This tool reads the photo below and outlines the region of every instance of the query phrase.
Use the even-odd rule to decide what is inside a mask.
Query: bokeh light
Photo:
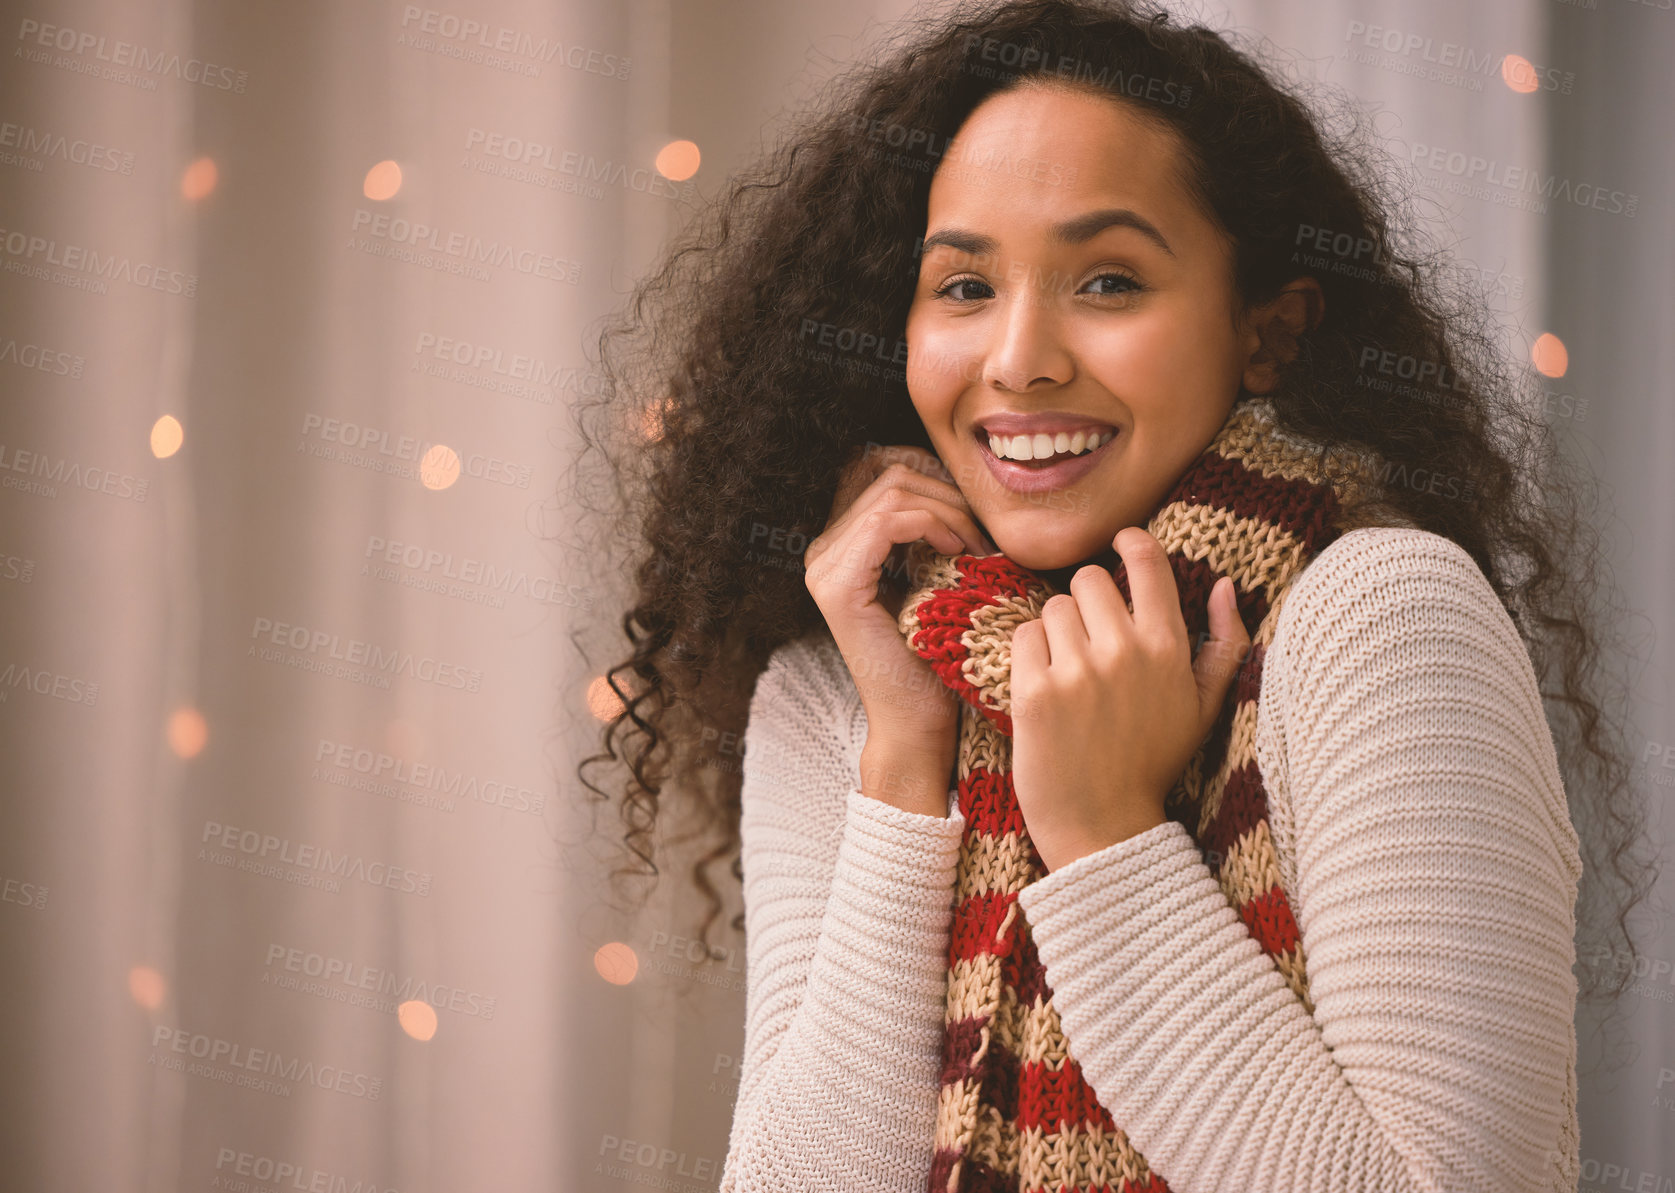
[[[381,201],[393,198],[400,190],[403,181],[401,167],[393,160],[387,159],[376,164],[367,171],[363,181],[363,194],[368,200]]]
[[[1564,376],[1568,368],[1568,352],[1562,340],[1552,333],[1543,333],[1534,341],[1531,351],[1532,360],[1537,370],[1547,377],[1556,378]]]
[[[683,181],[692,177],[698,170],[701,157],[698,146],[690,140],[677,140],[669,143],[660,150],[655,160],[656,170],[665,177],[673,181]]]
[[[218,169],[213,159],[205,155],[191,162],[182,174],[180,187],[183,198],[193,201],[199,201],[209,196],[215,189],[218,179]]]
[[[183,706],[172,713],[168,719],[166,729],[166,737],[173,754],[182,759],[190,759],[201,753],[207,743],[208,730],[206,720],[195,707]]]
[[[163,415],[154,422],[150,434],[150,447],[155,457],[159,459],[168,458],[177,452],[183,444],[183,426],[173,415]]]
[[[434,490],[446,489],[455,483],[460,473],[461,465],[459,455],[446,445],[435,444],[426,451],[420,463],[420,479],[425,487]]]
[[[437,1015],[433,1007],[421,1000],[407,1000],[398,1005],[397,1012],[398,1022],[405,1033],[415,1040],[430,1041],[436,1033],[438,1025]]]
[[[167,994],[167,983],[159,971],[148,965],[135,965],[128,971],[127,979],[129,992],[135,1003],[148,1011],[155,1011],[161,1007]]]
[[[598,676],[590,683],[587,690],[587,705],[590,712],[600,722],[608,722],[615,719],[622,712],[624,704],[612,689],[606,677]]]
[[[600,946],[594,954],[595,969],[606,982],[620,986],[630,984],[637,975],[639,965],[637,955],[631,946],[621,941],[613,941]]]
[[[1533,64],[1523,56],[1508,53],[1503,59],[1501,65],[1501,76],[1507,87],[1516,93],[1527,94],[1536,91],[1539,85],[1537,74]]]

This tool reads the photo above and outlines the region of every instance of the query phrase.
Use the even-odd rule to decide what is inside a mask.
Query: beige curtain
[[[8,8],[0,81],[0,941],[5,959],[0,1185],[29,1190],[526,1189],[715,1188],[725,1150],[744,1014],[742,940],[718,968],[695,966],[678,863],[639,912],[614,902],[573,765],[598,739],[589,693],[605,656],[583,661],[570,634],[611,622],[626,581],[569,537],[570,407],[597,388],[588,337],[690,212],[911,5],[902,0],[603,0],[235,5],[186,0],[47,0]],[[1670,528],[1670,77],[1675,16],[1653,4],[1239,3],[1201,10],[1215,25],[1265,31],[1302,76],[1342,85],[1369,102],[1500,302],[1513,352],[1550,330],[1572,349],[1549,414],[1613,486],[1622,578],[1655,637],[1637,686],[1644,778],[1661,798],[1675,775]],[[1635,1055],[1584,1093],[1584,1185],[1675,1178],[1667,945],[1652,944],[1665,966],[1631,1002]],[[1453,154],[1525,165],[1638,199],[1634,215],[1568,202],[1532,212],[1458,185]],[[1493,71],[1461,76],[1431,61],[1447,44],[1480,56],[1518,52],[1568,89],[1514,95]],[[689,179],[676,146],[686,139],[702,156]]]

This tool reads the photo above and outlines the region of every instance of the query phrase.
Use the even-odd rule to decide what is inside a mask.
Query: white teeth
[[[1004,436],[988,435],[988,446],[995,457],[1022,461],[1030,461],[1068,452],[1079,454],[1094,450],[1110,440],[1115,431],[1100,432],[1079,430],[1073,434],[1062,432],[1052,435],[1041,433],[1030,435]]]

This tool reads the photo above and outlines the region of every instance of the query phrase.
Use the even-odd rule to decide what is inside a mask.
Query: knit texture
[[[1470,557],[1450,541],[1417,529],[1352,529],[1319,553],[1291,586],[1267,649],[1254,739],[1280,871],[1307,958],[1312,1016],[1241,921],[1183,825],[1173,820],[1062,867],[1018,891],[1074,1061],[1149,1165],[1180,1193],[1469,1190],[1532,1193],[1576,1189],[1574,898],[1581,865],[1535,680],[1514,627]],[[746,735],[742,827],[747,985],[741,1077],[721,1184],[722,1193],[841,1190],[923,1193],[933,1164],[956,864],[966,824],[952,790],[947,818],[905,813],[858,790],[867,717],[836,645],[819,634],[781,647],[758,682]]]
[[[930,1193],[987,1193],[1002,1189],[1165,1193],[1169,1187],[1147,1164],[1089,1086],[1070,1052],[1026,916],[1018,916],[1017,893],[1045,873],[1020,810],[1012,779],[1011,643],[1018,626],[1035,619],[1054,590],[1043,578],[1003,556],[944,555],[920,542],[908,554],[919,585],[905,600],[898,620],[908,642],[963,701],[956,792],[967,825],[956,872],[941,1090]],[[1230,576],[1242,619],[1257,628],[1227,704],[1167,800],[1166,813],[1186,826],[1246,927],[1309,1011],[1306,966],[1269,828],[1267,800],[1249,731],[1259,711],[1262,655],[1291,579],[1340,531],[1338,492],[1315,469],[1316,451],[1275,435],[1266,406],[1247,401],[1235,406],[1217,435],[1166,495],[1146,528],[1165,547],[1188,636],[1198,640],[1208,629],[1206,598],[1219,577]],[[1125,600],[1130,598],[1126,569],[1119,561],[1112,575]]]

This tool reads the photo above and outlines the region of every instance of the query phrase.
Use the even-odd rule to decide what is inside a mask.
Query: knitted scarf
[[[1010,641],[1017,624],[1036,618],[1053,589],[1043,578],[1002,556],[944,555],[920,541],[907,552],[917,583],[903,603],[898,625],[915,651],[962,700],[956,794],[966,825],[958,858],[950,947],[944,1044],[930,1193],[1095,1193],[1161,1193],[1168,1188],[1103,1107],[1070,1053],[1016,892],[1045,872],[1019,811],[1011,778]],[[1221,575],[1231,576],[1252,645],[1215,725],[1166,800],[1165,814],[1185,826],[1249,931],[1312,1015],[1299,933],[1281,879],[1253,743],[1263,660],[1287,587],[1314,554],[1342,532],[1343,499],[1360,493],[1365,474],[1343,476],[1337,489],[1318,471],[1318,449],[1273,435],[1271,407],[1247,396],[1166,497],[1146,527],[1167,550],[1191,641],[1205,641],[1208,591]],[[1128,600],[1126,570],[1118,562],[1113,578]]]

